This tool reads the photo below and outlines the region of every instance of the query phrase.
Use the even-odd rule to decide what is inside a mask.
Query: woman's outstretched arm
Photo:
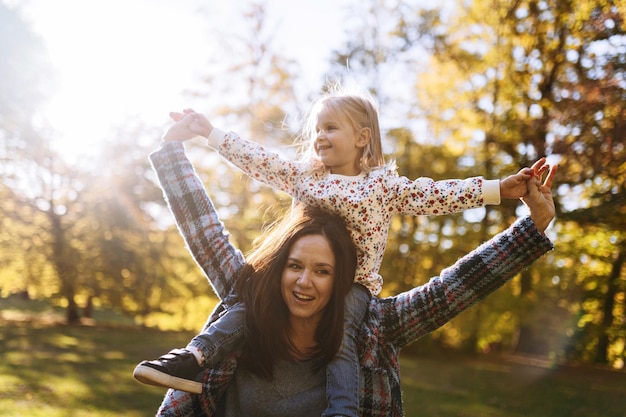
[[[533,167],[535,174],[528,182],[528,193],[522,200],[531,213],[518,220],[510,227],[460,259],[452,266],[443,270],[439,276],[431,279],[428,283],[396,296],[385,299],[379,304],[380,329],[397,342],[398,346],[403,346],[440,327],[463,311],[492,293],[553,248],[552,242],[543,233],[556,214],[551,192],[551,187],[556,171],[556,166],[552,167]],[[547,170],[548,174],[543,184],[540,179]]]
[[[242,254],[229,242],[229,235],[219,218],[215,208],[193,166],[185,154],[183,143],[176,141],[164,143],[162,147],[150,155],[152,165],[156,173],[166,201],[175,218],[179,230],[186,244],[194,259],[203,270],[218,296],[223,299],[231,292],[235,282],[235,278],[245,261]]]

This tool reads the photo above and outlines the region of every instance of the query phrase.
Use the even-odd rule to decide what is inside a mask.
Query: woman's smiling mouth
[[[302,301],[311,301],[315,299],[315,297],[305,295],[294,291],[292,293],[297,300]]]

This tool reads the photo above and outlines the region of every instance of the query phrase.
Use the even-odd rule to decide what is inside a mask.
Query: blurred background
[[[448,0],[439,2],[414,0],[278,0],[223,2],[212,0],[0,0],[0,355],[0,415],[151,415],[163,392],[155,389],[144,406],[123,398],[99,404],[96,399],[114,384],[101,374],[109,371],[129,380],[133,364],[183,344],[201,326],[217,300],[188,253],[167,210],[147,158],[170,123],[167,113],[189,107],[206,115],[215,125],[291,155],[303,113],[331,82],[366,89],[378,100],[387,158],[397,162],[399,174],[410,177],[457,178],[480,175],[490,179],[504,178],[544,156],[560,166],[554,189],[558,217],[547,233],[557,248],[496,293],[409,349],[412,356],[448,352],[532,359],[531,365],[547,370],[574,366],[622,377],[608,385],[596,380],[602,406],[625,393],[624,362],[626,355],[626,137],[626,2],[602,0]],[[381,275],[385,278],[384,295],[392,295],[422,283],[510,223],[525,210],[518,201],[504,200],[503,204],[442,217],[396,217],[393,222]],[[290,206],[289,198],[241,175],[196,138],[186,146],[237,245],[245,252],[262,227]],[[104,367],[82,380],[47,381],[40,378],[58,370],[45,368],[58,361],[76,374],[88,358]],[[597,415],[571,398],[583,397],[576,392],[564,397],[560,407],[572,407],[569,414],[550,414],[531,404],[526,411],[538,415]],[[491,410],[442,415],[506,415],[506,402],[471,398],[468,402],[490,404]],[[128,396],[136,399],[149,389],[124,380]],[[624,416],[623,411],[597,411],[599,416]],[[61,411],[41,405],[69,401]],[[99,384],[104,388],[81,396],[82,389]]]

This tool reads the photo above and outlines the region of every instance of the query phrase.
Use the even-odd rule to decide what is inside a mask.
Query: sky
[[[57,134],[55,141],[65,153],[79,157],[87,155],[109,136],[114,128],[133,120],[156,126],[167,126],[169,111],[193,106],[191,99],[185,92],[197,86],[208,61],[216,53],[209,33],[212,23],[217,27],[240,20],[244,1],[195,0],[6,0],[8,4],[19,5],[25,18],[45,43],[51,60],[59,76],[59,85],[56,93],[45,106],[45,120]],[[351,0],[267,0],[268,18],[278,31],[275,41],[282,53],[299,61],[304,72],[302,77],[312,83],[319,83],[331,50],[341,45],[343,9]]]

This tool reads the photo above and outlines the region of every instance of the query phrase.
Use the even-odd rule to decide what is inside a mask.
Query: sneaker
[[[202,384],[194,379],[202,369],[198,364],[194,355],[186,349],[174,349],[167,354],[160,357],[159,359],[150,361],[143,361],[134,369],[133,376],[139,381],[146,384],[171,388],[197,394],[202,394]]]

